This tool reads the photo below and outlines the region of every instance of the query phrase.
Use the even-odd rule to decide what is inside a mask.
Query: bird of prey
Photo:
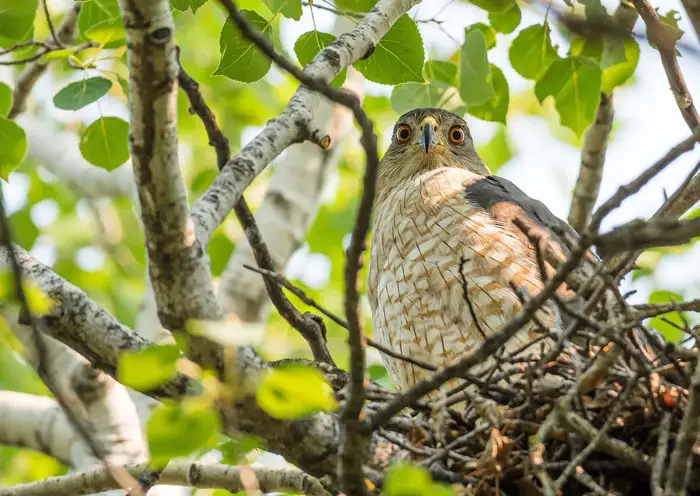
[[[534,247],[516,218],[535,229],[563,254],[568,254],[578,236],[570,226],[550,212],[544,204],[530,197],[508,180],[492,175],[476,151],[466,122],[457,115],[441,109],[425,108],[406,112],[395,124],[391,144],[379,166],[375,215],[368,278],[368,289],[375,339],[395,352],[439,367],[453,363],[514,318],[523,306],[523,295],[537,294],[543,285]],[[555,305],[547,304],[536,315],[538,322],[530,322],[505,344],[506,353],[522,348],[542,334],[542,330],[560,329],[567,316],[559,313]],[[405,389],[433,373],[408,362],[382,354],[382,359],[397,388]],[[492,360],[479,365],[473,372],[484,371]],[[455,385],[454,381],[442,387],[443,391]],[[563,295],[571,290],[562,286]]]

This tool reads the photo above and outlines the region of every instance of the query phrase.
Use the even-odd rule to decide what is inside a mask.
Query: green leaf
[[[674,324],[682,328],[685,327],[684,321],[685,313],[682,315],[678,312],[672,312],[661,316],[653,317],[650,321],[650,325],[662,334],[667,341],[675,343],[679,343],[685,335],[680,329],[673,325]],[[649,304],[659,304],[675,302],[682,302],[683,298],[681,294],[665,290],[656,290],[649,296]]]
[[[71,83],[59,91],[54,97],[54,104],[57,108],[65,110],[77,110],[87,105],[96,101],[107,93],[112,86],[112,82],[108,79],[100,77],[93,77],[86,79]]]
[[[388,496],[446,496],[453,495],[454,491],[448,486],[433,482],[431,476],[426,468],[416,466],[403,463],[399,463],[389,468],[385,482],[383,495]]]
[[[181,11],[185,11],[191,9],[192,13],[195,14],[199,8],[203,6],[208,0],[171,0],[170,2],[172,7],[177,10]]]
[[[513,147],[507,135],[507,131],[505,126],[500,126],[497,132],[489,142],[481,146],[477,146],[477,151],[491,171],[495,175],[501,167],[505,164],[513,157],[514,153]]]
[[[469,2],[488,12],[503,12],[511,8],[515,0],[469,0]]]
[[[33,246],[40,233],[40,232],[32,220],[30,213],[31,207],[28,207],[15,212],[9,217],[10,223],[13,229],[13,241],[29,251]]]
[[[535,94],[541,103],[549,95],[555,97],[555,106],[560,116],[560,121],[562,125],[572,130],[580,137],[593,120],[600,98],[601,71],[596,63],[585,57],[568,57],[552,63],[548,70],[537,82],[535,88]]]
[[[23,41],[29,39],[33,30],[33,25],[38,3],[37,0],[0,0],[0,36],[13,41]]]
[[[601,57],[602,81],[601,87],[602,91],[610,94],[613,89],[625,83],[634,73],[637,67],[640,55],[640,47],[636,40],[629,38],[623,40],[617,39],[606,40],[604,50]],[[619,48],[614,47],[620,44],[622,44],[622,58],[619,54]]]
[[[302,4],[301,0],[263,0],[270,10],[272,11],[273,15],[280,13],[285,17],[293,19],[298,21],[301,17],[302,13]]]
[[[221,58],[220,63],[213,75],[223,75],[233,80],[249,83],[260,79],[266,75],[271,66],[271,60],[260,51],[254,43],[242,37],[238,28],[228,18],[222,29],[220,37],[220,48]],[[240,10],[245,18],[258,30],[263,34],[268,41],[272,42],[272,28],[263,17],[253,11],[247,10]]]
[[[0,82],[0,116],[5,117],[8,115],[13,103],[13,91],[7,84]]]
[[[402,114],[416,108],[433,107],[437,107],[446,89],[441,88],[429,83],[420,83],[410,82],[395,86],[391,96],[391,101],[392,107],[397,113]]]
[[[478,30],[474,30],[465,32],[465,41],[460,51],[460,95],[467,106],[477,106],[482,105],[496,96],[492,81],[490,67],[487,54],[486,40],[482,32]]]
[[[0,178],[7,181],[10,173],[16,167],[24,160],[28,147],[25,131],[16,123],[4,117],[0,117]]]
[[[496,45],[496,31],[490,26],[486,24],[482,23],[476,23],[469,26],[465,28],[465,36],[471,32],[477,30],[481,32],[485,37],[487,50],[493,49]]]
[[[303,67],[309,64],[318,53],[329,44],[337,39],[334,35],[317,31],[310,31],[301,35],[295,43],[294,50],[298,60]],[[347,69],[345,69],[331,82],[334,87],[340,87],[346,78]]]
[[[505,123],[509,104],[509,87],[507,81],[500,68],[492,64],[490,66],[491,80],[495,93],[495,97],[487,101],[481,105],[468,106],[470,115],[483,120]]]
[[[490,12],[488,16],[491,27],[498,32],[506,34],[512,33],[520,24],[522,16],[521,10],[517,3],[513,3],[511,7],[504,11],[500,12]]]
[[[215,449],[222,454],[221,464],[222,463],[229,465],[236,465],[241,464],[244,456],[256,449],[263,447],[263,440],[259,438],[242,434],[237,434],[236,437],[218,444]]]
[[[172,458],[186,456],[213,444],[220,425],[219,418],[216,412],[205,402],[198,398],[189,398],[175,405],[164,404],[155,409],[147,425],[147,435],[151,462],[155,468],[164,467]]]
[[[25,276],[22,280],[22,285],[31,313],[37,316],[42,316],[47,314],[52,310],[54,303],[48,295],[34,280]],[[0,273],[0,303],[11,303],[17,305],[21,304],[16,295],[16,280],[13,272],[9,270],[2,270]]]
[[[457,75],[458,69],[456,64],[446,61],[434,60],[430,60],[425,63],[424,69],[425,79],[433,81],[438,81],[446,84],[450,86],[457,86]]]
[[[335,0],[334,3],[338,9],[356,12],[369,12],[373,8],[377,1],[378,0]]]
[[[319,411],[333,412],[337,410],[337,404],[332,389],[321,372],[313,367],[298,365],[288,365],[269,370],[262,381],[256,393],[256,398],[259,406],[270,416],[279,419],[295,419],[307,416]]]
[[[122,119],[115,117],[102,117],[93,122],[84,132],[79,145],[81,153],[86,160],[92,164],[110,171],[123,164],[129,157],[128,135],[129,127],[128,123]]]
[[[78,19],[78,27],[81,34],[86,38],[100,44],[104,44],[106,48],[114,48],[123,44],[125,40],[125,31],[119,8],[118,0],[87,0],[82,3],[82,7]]]
[[[176,363],[180,356],[178,348],[173,345],[164,345],[162,346],[154,346],[138,351],[125,351],[119,356],[118,375],[119,382],[138,391],[149,391],[167,382],[176,374]]]
[[[411,81],[423,82],[422,71],[425,55],[423,43],[420,33],[414,21],[407,15],[402,15],[379,42],[371,56],[365,60],[355,62],[354,67],[368,79],[376,83],[393,85]]]
[[[660,22],[664,28],[668,37],[669,41],[675,45],[681,38],[684,33],[684,31],[680,29],[678,23],[681,18],[680,13],[676,10],[671,10],[664,15],[661,15],[658,8],[656,8]],[[656,49],[656,45],[651,41],[654,37],[650,37],[647,28],[647,37],[650,41],[650,45]]]
[[[527,79],[537,79],[546,71],[550,64],[559,59],[556,49],[551,42],[549,29],[548,25],[542,25],[539,24],[530,26],[521,31],[513,41],[509,50],[509,58],[514,69],[522,76]]]

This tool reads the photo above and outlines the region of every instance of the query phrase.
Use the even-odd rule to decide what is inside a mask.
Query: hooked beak
[[[420,143],[425,152],[428,153],[436,141],[436,136],[432,125],[428,122],[424,124],[424,125],[422,134],[420,138]]]

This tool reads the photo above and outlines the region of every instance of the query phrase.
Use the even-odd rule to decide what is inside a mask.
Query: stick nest
[[[577,365],[564,353],[546,365],[526,354],[513,358],[497,356],[496,365],[480,375],[481,384],[466,383],[438,396],[418,402],[410,412],[398,415],[378,431],[381,437],[400,447],[398,456],[428,468],[435,479],[453,484],[458,494],[499,495],[555,495],[614,494],[629,495],[666,494],[674,480],[687,478],[688,494],[700,494],[700,462],[696,428],[684,421],[684,414],[698,408],[688,394],[696,384],[692,381],[696,351],[664,344],[657,338],[654,342],[655,353],[631,330],[602,348],[591,345],[576,347]],[[370,410],[381,407],[388,398],[386,390],[369,386]],[[691,459],[689,473],[680,461]],[[675,450],[688,455],[674,460]]]

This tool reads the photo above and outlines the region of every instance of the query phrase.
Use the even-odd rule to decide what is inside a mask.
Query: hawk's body
[[[490,175],[474,152],[461,156],[438,150],[434,156],[420,150],[405,152],[423,154],[414,159],[407,155],[401,156],[402,143],[393,143],[380,168],[379,190],[371,249],[368,286],[375,338],[381,343],[399,353],[438,366],[453,363],[489,336],[497,332],[518,314],[522,304],[514,287],[523,294],[536,294],[543,286],[533,249],[525,235],[512,224],[513,217],[521,216],[558,241],[557,235],[546,223],[553,223],[556,229],[573,230],[547,210],[542,204],[531,199],[509,182]],[[429,376],[432,372],[398,359],[381,356],[396,385],[402,390]],[[534,340],[540,331],[536,324],[530,323],[506,343],[506,350],[511,352]],[[560,327],[559,314],[551,305],[539,311],[539,321],[548,329]],[[418,112],[415,122],[425,122],[426,109],[407,114],[409,119]],[[448,113],[436,110],[438,118],[449,119]],[[472,370],[475,374],[483,370],[492,360]],[[395,154],[398,162],[386,164]],[[437,120],[436,130],[443,124]],[[448,383],[443,391],[454,385]]]

